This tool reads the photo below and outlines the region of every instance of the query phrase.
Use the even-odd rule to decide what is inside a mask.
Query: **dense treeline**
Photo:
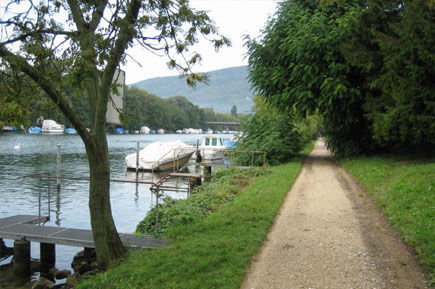
[[[190,102],[184,96],[175,96],[170,98],[164,99],[140,89],[126,87],[124,95],[124,108],[122,112],[123,127],[132,130],[139,130],[143,126],[147,126],[154,129],[162,128],[168,131],[174,131],[178,129],[189,128],[207,128],[206,121],[233,121],[235,116],[228,114],[215,113],[211,108],[200,108]],[[72,126],[69,122],[52,101],[38,88],[32,85],[31,81],[26,81],[26,77],[22,76],[10,75],[3,73],[0,85],[0,125],[7,124],[17,126],[22,125],[26,127],[33,125],[41,125],[36,122],[41,118],[48,119],[52,119],[67,126]],[[90,113],[84,96],[78,93],[70,93],[69,98],[78,115],[84,123],[88,126],[90,125]]]
[[[171,131],[186,128],[207,128],[206,121],[233,121],[233,116],[229,114],[225,114],[215,113],[211,108],[200,108],[190,102],[184,96],[175,96],[170,98],[164,99],[140,89],[134,87],[126,89],[125,96],[125,126],[132,130],[138,130],[143,126],[147,126],[154,129],[161,128]]]
[[[200,108],[192,104],[184,97],[179,96],[167,99],[163,99],[157,96],[134,87],[132,88],[127,88],[125,95],[125,126],[129,128],[129,129],[138,130],[145,125],[151,128],[161,128],[173,131],[180,128],[192,127],[197,128],[201,127],[205,120],[205,118]]]
[[[248,40],[249,54],[250,80],[264,100],[287,114],[296,113],[303,116],[318,112],[323,119],[325,132],[329,147],[338,155],[358,154],[381,150],[427,150],[435,145],[435,84],[435,10],[428,0],[418,0],[409,2],[372,0],[366,1],[341,1],[292,0],[280,3],[278,11],[265,28],[262,40]]]

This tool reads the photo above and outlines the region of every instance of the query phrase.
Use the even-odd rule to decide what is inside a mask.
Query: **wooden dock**
[[[91,230],[77,229],[53,226],[48,226],[38,225],[48,220],[48,217],[43,216],[25,215],[16,215],[0,219],[0,238],[6,239],[21,240],[43,243],[65,245],[89,248],[95,248]],[[151,236],[145,235],[128,234],[120,233],[120,238],[125,245],[129,247],[140,248],[155,248],[169,245],[169,241],[162,239],[158,239]]]
[[[40,248],[41,272],[48,272],[49,269],[55,267],[56,259],[55,245],[63,245],[83,247],[86,255],[95,247],[91,230],[78,229],[41,225],[50,219],[46,216],[24,215],[16,215],[0,219],[0,245],[4,246],[3,239],[15,239],[13,252],[14,256],[14,274],[18,277],[30,276],[31,272],[31,242],[40,242]],[[125,234],[121,233],[120,237],[125,246],[136,248],[155,248],[169,245],[169,240],[159,239],[146,235]],[[4,249],[0,246],[0,252]]]

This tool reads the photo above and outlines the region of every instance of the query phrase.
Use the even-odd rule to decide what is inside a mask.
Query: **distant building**
[[[123,110],[125,83],[125,72],[121,70],[116,70],[114,77],[114,81],[116,82],[117,86],[117,94],[111,94],[111,99],[109,99],[107,106],[106,118],[107,124],[118,125],[122,125],[119,116],[119,111]]]

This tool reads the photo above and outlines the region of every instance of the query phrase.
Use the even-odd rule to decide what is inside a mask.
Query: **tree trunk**
[[[94,134],[90,142],[86,146],[89,163],[90,173],[89,205],[91,220],[91,224],[96,251],[98,265],[100,270],[106,270],[110,264],[117,260],[125,254],[126,250],[120,239],[115,226],[111,211],[110,196],[110,166],[108,152],[107,140],[105,134]]]

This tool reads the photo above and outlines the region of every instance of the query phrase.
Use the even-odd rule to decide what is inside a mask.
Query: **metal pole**
[[[47,195],[48,203],[48,219],[50,219],[50,210],[51,212],[50,204],[51,206],[50,202],[51,188],[51,180],[49,177],[48,182],[48,197]],[[58,187],[58,192],[60,192],[60,184]],[[50,177],[50,174],[49,175]]]
[[[38,217],[40,220],[41,216],[41,195],[42,187],[41,189],[42,185],[42,178],[40,175],[39,180],[38,197]],[[41,223],[38,224],[41,225]]]
[[[138,185],[139,187],[138,181],[139,175],[138,177],[139,171],[139,156],[140,142],[137,142],[137,146],[136,159],[136,185],[135,183],[136,189],[136,196],[135,200],[137,200],[138,194]]]
[[[57,144],[57,190],[60,191],[61,183],[61,145],[59,144]]]
[[[137,142],[137,146],[136,161],[136,178],[138,178],[139,166],[139,152],[140,142]]]

